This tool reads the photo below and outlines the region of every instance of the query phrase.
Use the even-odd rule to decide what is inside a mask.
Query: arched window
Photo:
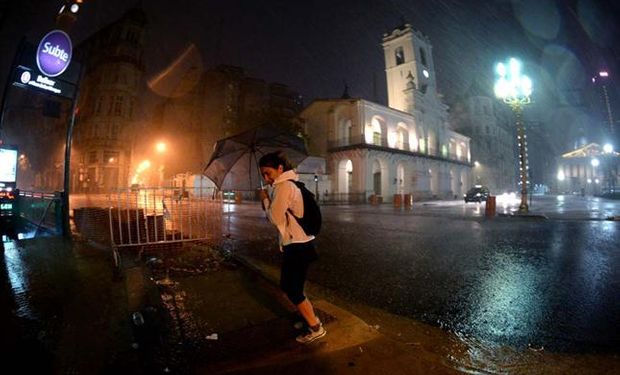
[[[346,192],[348,193],[352,192],[353,182],[353,166],[351,160],[347,160],[345,168],[346,172]]]
[[[395,50],[395,57],[396,65],[400,65],[405,63],[405,60],[403,47],[397,47]]]
[[[348,194],[353,191],[353,166],[352,161],[347,159],[348,160],[341,160],[338,165],[338,188],[337,193]]]
[[[367,125],[365,136],[366,143],[371,144],[382,146],[382,130],[383,126],[379,118],[374,116],[369,127]]]
[[[349,145],[351,141],[352,131],[352,121],[349,119],[341,119],[339,122],[337,132],[337,144],[340,146],[344,146]]]
[[[402,124],[399,124],[397,128],[396,141],[396,148],[403,150],[405,150],[408,142],[409,134],[408,136],[408,131],[406,125],[401,123]]]

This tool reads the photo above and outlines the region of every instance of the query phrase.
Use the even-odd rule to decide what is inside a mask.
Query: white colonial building
[[[315,101],[302,111],[301,116],[305,121],[305,130],[309,137],[309,153],[326,158],[329,184],[321,184],[330,196],[339,196],[351,200],[364,200],[389,201],[404,194],[412,195],[414,199],[449,199],[462,196],[472,183],[469,138],[450,129],[448,125],[448,109],[437,92],[431,44],[427,37],[406,24],[383,37],[388,93],[388,107],[359,98],[323,99]]]

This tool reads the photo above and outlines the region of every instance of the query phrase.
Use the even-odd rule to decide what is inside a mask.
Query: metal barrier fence
[[[37,233],[42,228],[48,231],[56,234],[60,234],[62,226],[61,207],[61,198],[60,193],[51,193],[24,191],[20,191],[18,199],[16,203],[18,205],[16,213],[36,226]]]
[[[76,231],[86,237],[96,242],[109,245],[115,248],[132,246],[176,244],[189,241],[208,240],[220,241],[222,233],[222,194],[215,192],[212,188],[194,189],[188,194],[171,188],[142,188],[138,190],[126,189],[104,194],[72,195],[71,204]]]

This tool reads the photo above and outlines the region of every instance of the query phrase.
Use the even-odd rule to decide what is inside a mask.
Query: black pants
[[[285,292],[290,301],[295,305],[297,305],[305,300],[304,287],[307,271],[310,264],[318,258],[313,241],[305,243],[294,243],[283,247],[283,260],[281,270],[280,285],[281,289]]]

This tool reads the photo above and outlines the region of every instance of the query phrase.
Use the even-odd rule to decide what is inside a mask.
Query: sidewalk
[[[78,241],[68,241],[59,237],[49,237],[3,243],[3,259],[0,265],[2,289],[0,313],[2,325],[1,345],[4,373],[95,373],[118,372],[139,368],[138,360],[131,346],[131,329],[125,308],[127,300],[122,282],[114,280],[108,253],[93,249]]]
[[[163,264],[156,254],[145,254],[146,263],[127,264],[123,278],[114,278],[109,250],[96,249],[79,240],[69,241],[54,237],[6,243],[4,253],[6,275],[2,273],[2,351],[9,359],[7,369],[31,370],[35,373],[121,373],[274,374],[369,374],[457,373],[436,359],[411,346],[389,339],[354,315],[325,301],[312,300],[328,332],[327,336],[308,345],[297,344],[293,338],[299,333],[293,327],[296,315],[273,283],[277,277],[277,270],[256,266],[243,259],[232,261],[215,256],[203,247],[184,249],[185,254],[203,254],[206,259],[200,272],[168,271],[164,279],[157,267],[145,266]]]

